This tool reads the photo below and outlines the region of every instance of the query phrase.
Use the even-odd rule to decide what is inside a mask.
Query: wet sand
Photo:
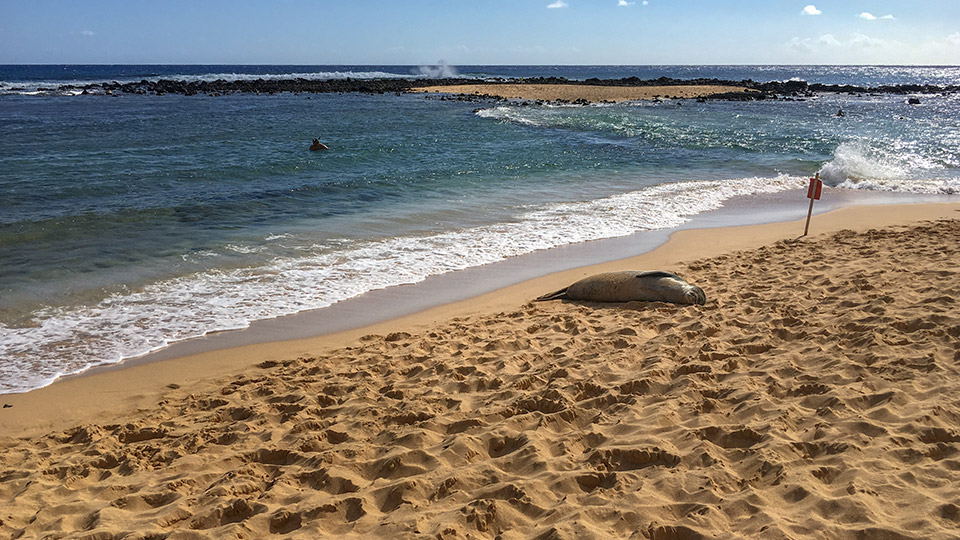
[[[26,394],[0,397],[0,452],[0,537],[166,535],[170,538],[346,535],[450,538],[717,537],[948,538],[960,535],[960,372],[960,316],[955,305],[960,294],[960,203],[843,208],[817,217],[816,235],[798,240],[798,222],[676,232],[665,245],[639,257],[561,272],[393,321],[318,338],[229,349],[72,379]],[[529,300],[594,272],[629,268],[673,270],[707,291],[707,305],[534,303]]]

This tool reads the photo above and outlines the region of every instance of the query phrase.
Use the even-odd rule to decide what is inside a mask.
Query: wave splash
[[[657,185],[637,191],[585,202],[555,204],[533,210],[512,221],[430,235],[398,237],[346,246],[338,251],[310,256],[281,258],[260,267],[211,271],[158,282],[130,294],[115,295],[95,305],[37,311],[29,329],[0,325],[0,355],[9,367],[0,386],[0,393],[21,392],[49,384],[60,376],[145,354],[173,343],[217,331],[245,328],[252,322],[324,307],[375,289],[419,282],[430,276],[496,262],[514,256],[568,244],[627,235],[640,231],[676,227],[697,214],[721,207],[725,200],[741,195],[776,192],[803,187],[803,178],[785,176],[719,181],[699,181]]]
[[[454,78],[459,76],[458,70],[454,66],[448,65],[445,61],[441,59],[434,66],[424,65],[419,66],[415,72],[413,72],[413,76],[421,78]]]
[[[940,178],[928,176],[944,169],[944,164],[906,148],[893,147],[885,149],[859,141],[841,143],[834,152],[833,159],[823,164],[819,171],[821,177],[827,185],[843,188],[878,191],[888,191],[933,194],[960,194],[960,178]]]

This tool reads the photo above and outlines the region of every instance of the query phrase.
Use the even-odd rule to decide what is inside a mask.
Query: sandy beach
[[[468,300],[369,327],[316,338],[231,349],[68,379],[26,394],[0,395],[0,536],[14,538],[313,538],[327,536],[421,538],[956,538],[960,533],[960,314],[960,203],[843,208],[817,217],[810,237],[798,239],[802,222],[676,232],[666,245],[638,257],[557,273]],[[705,307],[635,302],[611,305],[530,300],[594,272],[620,269],[671,270],[706,290]]]
[[[518,99],[556,101],[560,100],[571,101],[584,100],[590,102],[617,102],[653,99],[657,97],[670,98],[695,98],[727,93],[746,93],[755,91],[735,86],[713,85],[645,86],[641,87],[564,84],[477,84],[470,85],[432,86],[412,89],[411,92],[490,95],[508,99]]]

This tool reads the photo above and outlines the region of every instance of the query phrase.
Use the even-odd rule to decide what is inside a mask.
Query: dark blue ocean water
[[[173,342],[217,330],[244,327],[252,321],[322,307],[368,291],[569,243],[675,226],[738,195],[798,188],[805,177],[819,171],[829,184],[858,189],[947,194],[960,192],[960,102],[956,96],[922,96],[922,106],[908,106],[903,96],[824,97],[799,102],[665,102],[582,107],[481,105],[414,95],[120,96],[30,95],[39,86],[80,81],[283,76],[376,77],[457,72],[476,76],[657,77],[781,80],[790,79],[870,85],[909,82],[958,84],[957,68],[483,66],[0,66],[0,181],[0,393],[42,386],[60,375],[146,353]],[[318,153],[305,150],[313,136],[322,138],[332,150]],[[848,115],[833,116],[841,105]]]

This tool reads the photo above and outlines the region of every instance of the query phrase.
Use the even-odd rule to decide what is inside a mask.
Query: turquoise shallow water
[[[96,364],[115,362],[211,331],[243,327],[254,321],[321,307],[377,289],[569,243],[672,227],[737,195],[774,192],[801,186],[805,177],[819,171],[829,184],[867,190],[960,194],[960,100],[955,96],[923,96],[921,106],[908,106],[903,96],[822,97],[805,101],[648,103],[582,107],[543,107],[442,101],[418,95],[389,95],[71,96],[10,93],[0,99],[0,392],[22,391]],[[49,66],[32,73],[0,68],[4,88],[28,87],[40,80],[93,80],[147,76],[132,67],[120,67],[131,73],[51,72]],[[382,76],[392,68],[380,66],[367,72],[328,68],[324,73]],[[755,68],[756,81],[791,73],[787,66],[774,71]],[[314,135],[331,145],[329,153],[305,151]],[[570,68],[570,77],[600,68]],[[839,106],[848,113],[842,119],[833,116]]]

